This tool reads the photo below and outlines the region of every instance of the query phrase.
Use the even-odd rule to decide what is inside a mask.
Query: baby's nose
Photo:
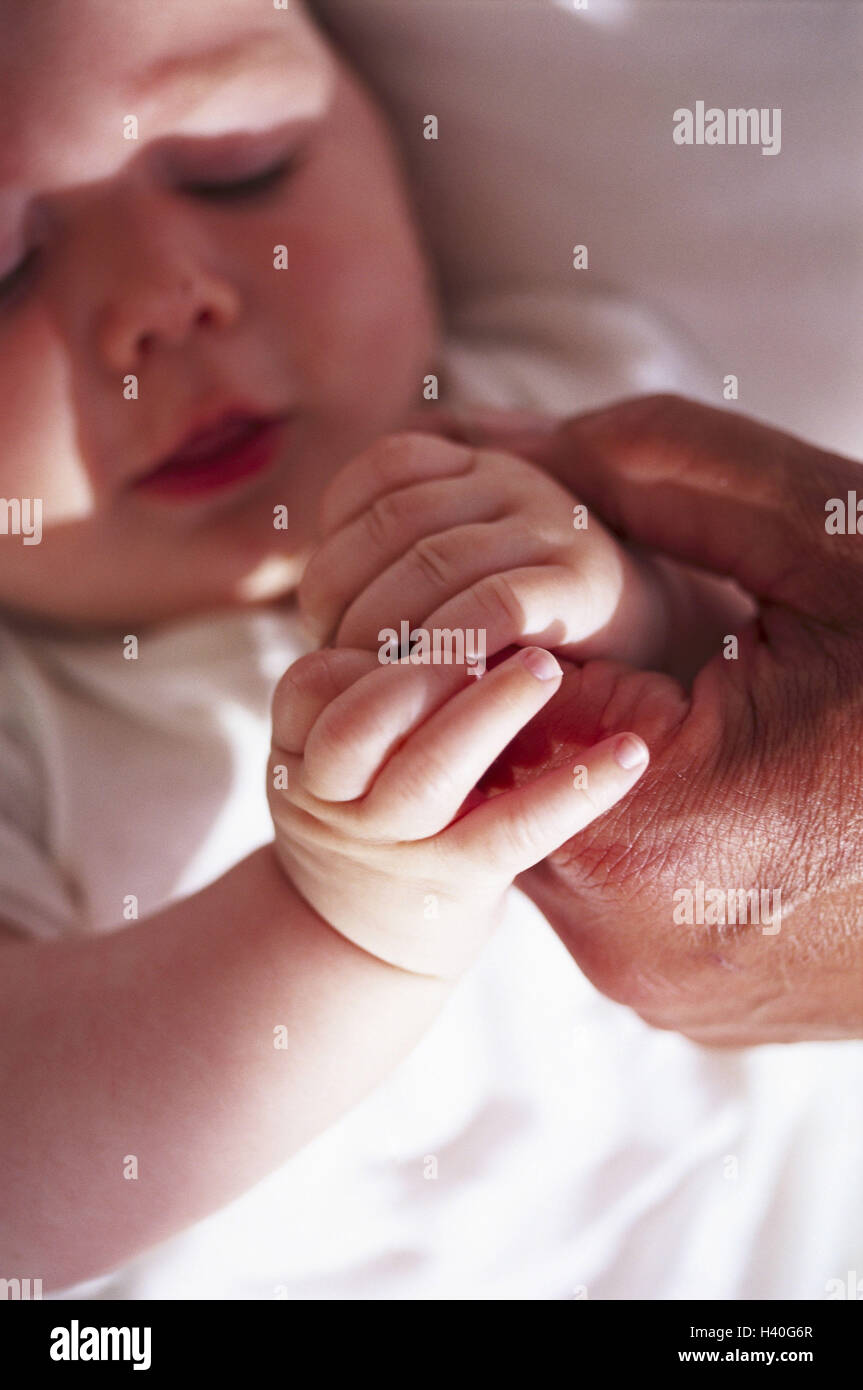
[[[176,348],[183,346],[196,331],[224,328],[235,322],[239,309],[237,296],[230,284],[203,268],[185,265],[140,268],[131,264],[124,279],[113,286],[100,312],[97,335],[101,355],[110,368],[119,372],[131,371],[161,347]]]
[[[90,312],[95,314],[95,339],[104,364],[113,372],[135,371],[144,358],[163,348],[182,348],[196,332],[223,329],[236,321],[240,311],[239,294],[231,280],[214,268],[200,239],[200,229],[166,200],[131,196],[92,208],[88,228],[81,227],[78,248],[87,262],[82,269],[89,286]]]

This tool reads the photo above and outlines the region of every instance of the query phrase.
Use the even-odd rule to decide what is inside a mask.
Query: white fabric
[[[114,1273],[63,1293],[98,1299],[487,1299],[824,1297],[827,1281],[863,1267],[863,1225],[858,1184],[863,1148],[863,1043],[837,1043],[715,1053],[649,1027],[592,989],[531,903],[513,890],[507,920],[417,1048],[367,1100],[242,1198]],[[119,643],[52,639],[3,630],[0,705],[0,910],[36,937],[98,932],[121,926],[123,898],[136,893],[142,917],[212,880],[270,834],[263,787],[271,690],[283,668],[304,648],[291,610],[181,622],[142,639],[138,661],[124,661]],[[529,296],[496,352],[512,395],[537,400],[546,363],[552,394],[567,368],[553,356],[573,326],[571,306]],[[454,400],[472,397],[489,385],[493,354],[480,328],[496,315],[490,302],[473,320],[478,348],[452,343],[444,361]],[[621,331],[618,313],[596,310],[597,353]],[[627,361],[640,372],[646,359],[639,341]],[[673,359],[671,343],[658,349],[658,361]]]
[[[422,226],[441,263],[451,308],[457,310],[488,290],[553,288],[568,299],[599,285],[677,326],[679,338],[712,366],[705,398],[721,406],[723,376],[739,376],[738,409],[859,459],[863,454],[859,380],[863,374],[863,176],[859,140],[863,123],[863,3],[848,0],[589,0],[585,10],[562,0],[311,0],[349,54],[386,100],[420,202]],[[677,146],[672,141],[673,112],[701,101],[718,108],[782,108],[782,150],[772,157],[753,147]],[[575,244],[588,245],[589,270],[571,269]],[[439,117],[439,140],[423,139],[423,120],[429,113]]]

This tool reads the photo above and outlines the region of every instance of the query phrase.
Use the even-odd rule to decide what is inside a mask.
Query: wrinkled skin
[[[651,766],[632,793],[558,852],[519,879],[595,986],[660,1028],[676,1030],[703,1044],[729,1046],[863,1036],[863,536],[826,533],[826,499],[843,497],[863,480],[857,464],[742,417],[667,396],[634,399],[545,431],[427,416],[427,427],[484,447],[504,447],[542,464],[562,479],[619,534],[683,562],[733,577],[759,604],[759,617],[739,629],[739,659],[711,658],[688,691],[668,677],[602,661],[569,668],[557,696],[513,742],[485,780],[490,791],[521,783],[562,762],[580,763],[583,749],[611,732],[632,728],[651,748]],[[709,887],[781,890],[781,930],[767,935],[759,925],[678,925],[673,919],[675,889],[694,889],[697,879]]]

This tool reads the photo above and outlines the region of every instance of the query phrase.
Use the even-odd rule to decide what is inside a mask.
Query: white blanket
[[[863,456],[860,380],[863,373],[863,186],[859,153],[863,116],[863,3],[851,0],[589,0],[585,10],[563,0],[311,0],[390,109],[421,204],[423,224],[441,263],[452,309],[489,289],[553,287],[566,298],[598,285],[676,326],[678,341],[711,363],[708,398],[721,406],[724,376],[739,378],[737,408],[858,458]],[[782,109],[779,155],[765,157],[757,146],[678,146],[673,142],[674,112],[700,101],[719,109]],[[572,270],[572,247],[588,246],[589,270]],[[421,138],[425,115],[438,115],[439,140]]]

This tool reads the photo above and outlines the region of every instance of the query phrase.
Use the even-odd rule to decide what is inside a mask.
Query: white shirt
[[[536,909],[513,889],[507,919],[418,1046],[367,1099],[243,1197],[111,1274],[55,1296],[127,1299],[483,1299],[824,1297],[827,1282],[863,1265],[863,1229],[859,1181],[863,1144],[863,1044],[851,1042],[714,1052],[648,1026],[592,989]],[[124,660],[120,642],[40,637],[0,628],[0,915],[41,939],[122,929],[124,899],[136,895],[141,918],[205,885],[271,835],[264,791],[271,690],[284,667],[305,649],[291,610],[174,623],[142,638],[137,661]],[[446,374],[455,400],[475,397],[491,384],[495,355],[511,396],[538,404],[544,380],[552,397],[568,374],[557,353],[580,330],[569,308],[530,297],[508,304],[510,335],[503,338],[500,310],[490,303],[467,314],[474,340],[449,344]],[[607,353],[611,381],[647,369],[646,331],[596,307],[591,320],[598,358]],[[653,371],[675,360],[675,344],[656,340]]]

